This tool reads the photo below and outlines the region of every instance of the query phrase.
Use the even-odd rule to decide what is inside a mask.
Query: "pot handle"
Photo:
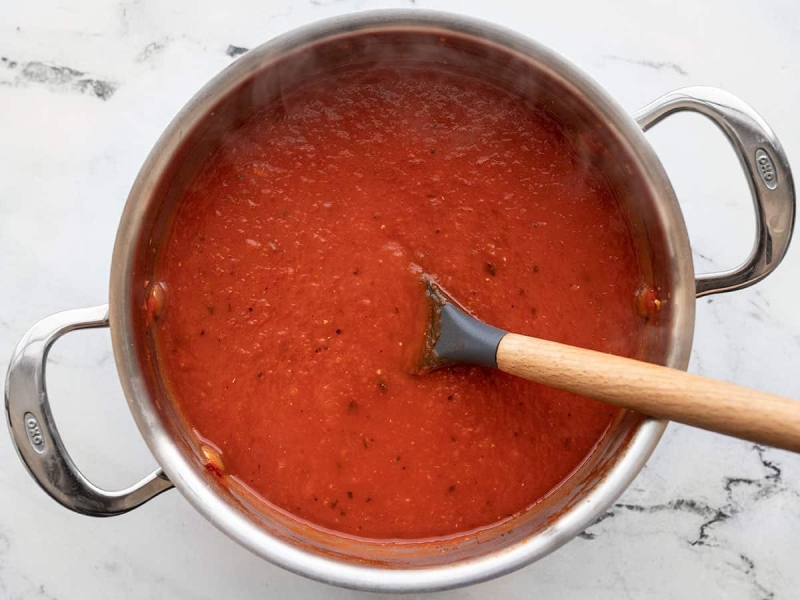
[[[712,87],[695,86],[673,91],[650,103],[635,114],[634,118],[645,132],[670,114],[682,111],[696,112],[707,117],[721,129],[733,147],[747,176],[753,199],[756,215],[756,238],[752,251],[744,263],[731,271],[702,275],[696,278],[696,297],[741,289],[757,283],[772,272],[785,256],[791,239],[795,215],[795,187],[786,154],[771,128],[752,108],[731,93]]]
[[[82,514],[93,516],[110,516],[122,514],[140,505],[174,486],[160,468],[129,488],[119,491],[107,491],[97,487],[87,480],[74,464],[66,450],[56,427],[50,407],[45,384],[45,367],[50,348],[63,335],[77,329],[108,327],[108,305],[59,312],[38,322],[27,332],[17,346],[11,359],[6,380],[5,394],[6,412],[12,440],[25,466],[36,481],[48,494],[65,507]]]

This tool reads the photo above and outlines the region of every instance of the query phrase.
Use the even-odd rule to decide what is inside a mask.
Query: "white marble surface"
[[[735,2],[723,0],[556,2],[421,0],[382,2],[367,0],[229,0],[225,2],[137,0],[80,2],[5,0],[0,6],[0,369],[4,371],[14,344],[33,321],[58,310],[105,302],[114,234],[127,192],[150,147],[173,115],[205,81],[232,61],[227,46],[251,47],[296,26],[331,15],[377,7],[404,6],[458,11],[503,24],[542,41],[586,70],[631,110],[673,88],[693,84],[714,84],[740,95],[760,111],[777,132],[791,158],[800,159],[800,5],[790,0]],[[743,599],[798,598],[800,583],[797,554],[800,537],[800,457],[673,425],[646,468],[605,519],[550,557],[509,576],[438,598],[720,598]],[[174,491],[125,516],[102,520],[70,514],[44,495],[24,471],[6,435],[0,435],[0,598],[348,598],[367,595],[330,588],[284,572],[251,555],[209,525]],[[800,245],[795,245],[777,273],[753,289],[699,302],[691,371],[800,398],[800,323],[796,296],[800,288]],[[99,484],[112,487],[131,483],[154,464],[127,411],[113,365],[107,331],[69,335],[53,352],[48,378],[56,416],[74,460]],[[717,132],[698,118],[676,117],[649,134],[673,179],[689,224],[698,270],[734,266],[749,250],[753,224],[747,188],[733,155]]]

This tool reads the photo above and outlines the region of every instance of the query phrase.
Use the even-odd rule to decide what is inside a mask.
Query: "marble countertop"
[[[171,118],[202,84],[235,59],[236,53],[305,23],[336,14],[389,6],[432,8],[465,13],[502,24],[541,41],[583,68],[631,111],[670,89],[696,84],[716,85],[741,96],[762,114],[778,134],[790,156],[800,161],[800,4],[787,0],[766,3],[723,0],[572,2],[410,0],[406,2],[362,0],[232,0],[221,2],[8,0],[0,5],[0,368],[5,371],[13,347],[32,322],[56,311],[106,302],[112,242],[127,192],[152,144]],[[797,597],[800,579],[796,556],[800,537],[800,457],[681,426],[671,425],[648,465],[602,521],[552,555],[507,577],[437,597],[443,598],[720,598],[761,600]],[[12,599],[157,598],[354,598],[368,595],[328,587],[290,574],[251,555],[208,524],[177,492],[170,492],[125,516],[97,520],[68,512],[46,496],[25,472],[6,435],[0,437],[0,597]],[[800,287],[800,246],[795,245],[775,275],[751,289],[699,301],[691,371],[800,399],[800,320],[796,297]],[[95,483],[112,488],[130,484],[155,466],[126,407],[115,371],[107,329],[68,336],[54,348],[47,376],[55,415],[72,457]],[[750,249],[754,223],[747,185],[730,148],[712,125],[695,116],[676,116],[648,134],[669,172],[687,218],[698,271],[720,270],[738,264]]]

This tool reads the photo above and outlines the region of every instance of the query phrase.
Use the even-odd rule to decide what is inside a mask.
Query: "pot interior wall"
[[[228,134],[261,108],[284,99],[286,93],[307,81],[338,70],[403,64],[464,73],[515,92],[527,102],[548,111],[563,124],[576,149],[610,178],[629,217],[644,272],[665,297],[673,287],[673,258],[665,229],[652,208],[657,201],[643,168],[622,136],[611,128],[607,117],[597,105],[589,102],[583,90],[538,63],[536,59],[470,36],[417,27],[398,29],[386,28],[339,33],[283,55],[257,50],[239,60],[250,61],[250,76],[239,80],[204,118],[183,132],[183,140],[153,188],[145,222],[153,224],[138,239],[136,266],[130,304],[138,335],[149,342],[137,349],[151,395],[156,398],[163,426],[219,495],[267,532],[317,553],[347,561],[391,567],[425,567],[481,556],[508,547],[541,530],[581,498],[604,477],[636,431],[642,418],[630,413],[624,414],[585,464],[572,475],[570,481],[537,506],[506,523],[483,532],[432,543],[388,543],[351,540],[304,526],[233,485],[227,486],[204,470],[196,439],[174,409],[160,375],[155,349],[144,323],[142,307],[146,288],[142,281],[152,281],[159,250],[158,241],[163,239],[180,192],[194,177],[205,159],[221,145]],[[659,317],[648,325],[646,338],[642,340],[641,358],[663,364],[671,354],[674,315],[671,303],[667,301]]]

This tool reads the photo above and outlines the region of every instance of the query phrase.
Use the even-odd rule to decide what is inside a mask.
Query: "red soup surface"
[[[514,94],[459,75],[400,68],[346,73],[312,82],[250,119],[215,152],[183,194],[156,272],[166,291],[166,309],[153,324],[162,368],[181,414],[202,443],[218,449],[208,468],[310,524],[367,538],[430,538],[486,527],[524,510],[549,493],[586,459],[618,413],[615,408],[480,367],[447,368],[422,376],[409,375],[405,358],[409,344],[420,343],[420,303],[425,302],[417,268],[432,275],[474,315],[508,330],[628,356],[637,356],[644,322],[634,300],[644,281],[628,222],[606,178],[577,155],[561,125]]]

